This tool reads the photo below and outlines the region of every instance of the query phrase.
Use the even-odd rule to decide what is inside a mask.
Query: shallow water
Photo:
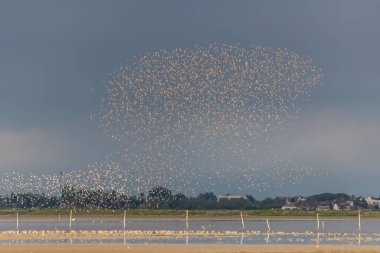
[[[200,221],[189,221],[189,230],[198,231],[237,231],[241,232],[248,231],[256,231],[267,232],[268,229],[266,221],[245,221],[245,226],[243,229],[240,221],[213,221],[204,220]],[[135,220],[126,222],[126,230],[141,230],[145,231],[152,230],[164,230],[177,231],[186,230],[186,224],[184,221],[162,220],[154,220],[144,221]],[[269,220],[271,231],[294,232],[318,232],[317,227],[317,222],[310,220],[293,220],[271,221]],[[359,232],[357,220],[327,220],[320,222],[319,232],[328,233],[354,233]],[[124,230],[123,220],[117,221],[110,221],[89,220],[85,221],[72,221],[71,226],[71,230]],[[66,230],[70,229],[68,221],[24,221],[20,220],[19,225],[19,230]],[[361,228],[360,232],[365,233],[375,233],[380,232],[380,220],[365,220],[361,222]],[[16,230],[17,225],[15,221],[0,221],[0,231],[5,231]]]
[[[288,235],[270,235],[269,236],[265,235],[255,236],[246,236],[242,235],[238,236],[176,236],[154,237],[145,237],[145,236],[134,238],[96,239],[65,239],[53,240],[49,239],[27,240],[0,240],[0,245],[11,244],[228,244],[257,245],[267,244],[272,245],[284,244],[285,245],[341,245],[353,244],[360,245],[380,245],[380,237],[373,234],[361,234],[361,237],[357,234],[344,235],[343,237],[335,236],[329,236],[305,235],[296,236]]]
[[[208,231],[212,234],[205,236],[191,235],[187,236],[183,235],[175,236],[137,236],[121,238],[107,239],[63,239],[51,240],[47,239],[41,240],[0,240],[0,244],[19,244],[38,243],[61,244],[75,244],[92,243],[96,244],[109,243],[130,243],[128,244],[141,243],[202,244],[296,244],[300,245],[347,244],[374,245],[380,245],[380,220],[362,220],[361,227],[359,231],[357,220],[330,220],[320,221],[319,231],[317,228],[317,222],[310,220],[285,220],[281,221],[269,221],[271,230],[269,233],[266,221],[245,221],[245,226],[243,229],[240,221],[189,221],[189,231]],[[145,221],[131,220],[126,223],[126,230],[152,231],[157,230],[182,231],[186,231],[186,224],[184,221],[162,220]],[[72,230],[107,230],[105,231],[123,230],[123,220],[117,221],[108,221],[90,220],[88,221],[72,221]],[[68,221],[21,221],[19,223],[19,230],[35,230],[39,231],[70,230]],[[16,230],[16,221],[0,221],[0,231],[12,231]],[[227,236],[219,236],[215,233],[224,231],[237,231],[239,235]],[[254,235],[243,235],[249,231],[257,231],[258,233]]]

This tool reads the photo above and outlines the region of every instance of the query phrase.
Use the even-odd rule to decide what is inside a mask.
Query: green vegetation
[[[239,210],[244,210],[244,215],[259,216],[316,216],[316,210],[329,210],[320,212],[321,216],[354,216],[358,208],[362,209],[365,217],[378,217],[379,206],[369,206],[364,198],[352,196],[342,193],[325,193],[304,197],[298,196],[286,198],[284,197],[266,198],[262,200],[256,200],[252,195],[235,196],[227,195],[217,196],[212,192],[201,193],[197,196],[187,196],[181,193],[173,194],[171,190],[160,186],[152,188],[147,194],[141,193],[137,195],[131,195],[121,194],[114,191],[109,192],[100,190],[90,191],[86,189],[76,189],[71,186],[63,186],[60,196],[32,193],[13,193],[0,197],[0,214],[10,214],[15,211],[8,210],[19,210],[19,214],[34,214],[38,215],[57,214],[64,214],[71,210],[75,210],[76,214],[87,214],[96,215],[113,214],[118,215],[127,209],[129,215],[182,215],[184,210],[190,210],[190,215],[209,216],[232,216],[239,215]]]
[[[317,213],[322,217],[336,217],[357,216],[357,211],[315,211],[291,210],[292,211],[284,210],[243,210],[242,212],[244,216],[261,217],[265,216],[298,217],[315,217]],[[126,210],[127,215],[156,216],[185,216],[185,210],[166,210],[134,209],[132,210]],[[17,211],[21,215],[59,215],[57,214],[65,215],[69,215],[70,210],[53,210],[49,209],[45,210],[33,210],[21,209],[19,210],[0,210],[0,215],[16,215]],[[219,216],[240,216],[240,210],[192,210],[188,212],[190,216],[214,217]],[[123,215],[124,210],[104,210],[73,210],[75,215]],[[362,217],[380,217],[380,211],[363,210],[361,213]]]
[[[331,193],[320,193],[322,194],[318,194],[310,196],[309,198],[312,198],[319,202],[333,201],[340,202],[344,202],[350,200],[350,196],[344,193],[335,193],[337,194]]]

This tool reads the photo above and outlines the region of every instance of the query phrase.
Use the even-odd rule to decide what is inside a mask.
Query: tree
[[[108,194],[107,203],[107,207],[111,209],[118,209],[120,208],[119,203],[119,199],[117,194],[115,190],[113,190],[109,196]]]
[[[277,197],[273,199],[271,198],[267,198],[261,201],[258,208],[266,210],[271,209],[279,209],[284,205],[286,201],[285,198],[281,197]]]
[[[198,199],[211,200],[216,200],[217,198],[213,192],[204,192],[206,193],[201,193],[198,195]]]
[[[153,208],[154,209],[162,209],[169,208],[169,204],[172,197],[172,193],[171,190],[161,186],[159,186],[154,188],[153,188],[149,191],[148,196],[148,201],[149,207]]]
[[[65,185],[62,190],[61,195],[61,203],[62,203],[67,207],[74,207],[75,202],[76,198],[76,194],[75,189],[74,187],[69,185]]]
[[[246,195],[247,199],[253,204],[255,204],[256,200],[252,195]]]
[[[335,193],[337,194],[331,193],[320,193],[322,194],[318,194],[310,196],[309,198],[313,198],[318,202],[323,202],[327,204],[327,202],[332,203],[330,202],[338,203],[342,203],[349,200],[350,198],[350,196],[344,193]]]
[[[185,195],[181,193],[176,193],[178,194],[173,195],[171,200],[169,206],[171,209],[188,209],[188,199]]]
[[[126,203],[127,208],[137,208],[141,206],[144,202],[145,196],[144,198],[144,194],[140,194],[139,196],[133,195],[127,197],[127,205]]]
[[[87,189],[83,188],[76,192],[76,194],[75,207],[80,208],[84,208],[90,205],[89,200],[90,193],[89,193]]]
[[[354,206],[355,206],[361,209],[366,209],[368,208],[368,204],[364,198],[363,197],[359,197],[357,198],[352,202],[354,202]]]

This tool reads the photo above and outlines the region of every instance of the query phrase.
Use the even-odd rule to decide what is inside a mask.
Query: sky
[[[301,161],[317,163],[330,170],[327,177],[307,178],[301,185],[292,185],[279,189],[273,188],[261,193],[255,192],[248,193],[257,197],[328,192],[344,192],[357,195],[380,195],[378,184],[380,176],[379,148],[380,144],[380,34],[377,29],[380,22],[380,1],[252,1],[88,1],[15,1],[1,0],[0,5],[0,173],[15,170],[36,172],[53,172],[81,169],[97,161],[102,161],[107,154],[111,153],[116,147],[103,137],[103,130],[90,117],[99,111],[100,101],[105,92],[105,85],[114,71],[134,56],[144,52],[215,43],[233,44],[238,42],[241,46],[260,45],[275,48],[287,48],[302,55],[308,55],[322,71],[323,76],[318,87],[313,90],[309,102],[304,105],[297,119],[286,130],[276,147]]]

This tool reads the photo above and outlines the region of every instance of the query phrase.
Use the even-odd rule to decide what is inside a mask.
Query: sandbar
[[[210,244],[204,245],[200,244],[190,245],[160,244],[148,244],[144,245],[140,244],[127,244],[123,245],[113,244],[104,244],[100,245],[96,244],[82,245],[65,245],[59,244],[55,245],[49,244],[45,245],[33,244],[24,244],[22,245],[0,245],[0,253],[49,253],[53,252],[58,253],[83,253],[87,252],[96,253],[119,253],[123,252],[144,253],[154,253],[158,252],[169,253],[250,253],[283,253],[296,252],[303,253],[345,253],[356,252],[361,253],[380,252],[380,246],[341,245],[325,245],[317,247],[316,246],[294,245],[232,245],[230,244],[226,245]]]

